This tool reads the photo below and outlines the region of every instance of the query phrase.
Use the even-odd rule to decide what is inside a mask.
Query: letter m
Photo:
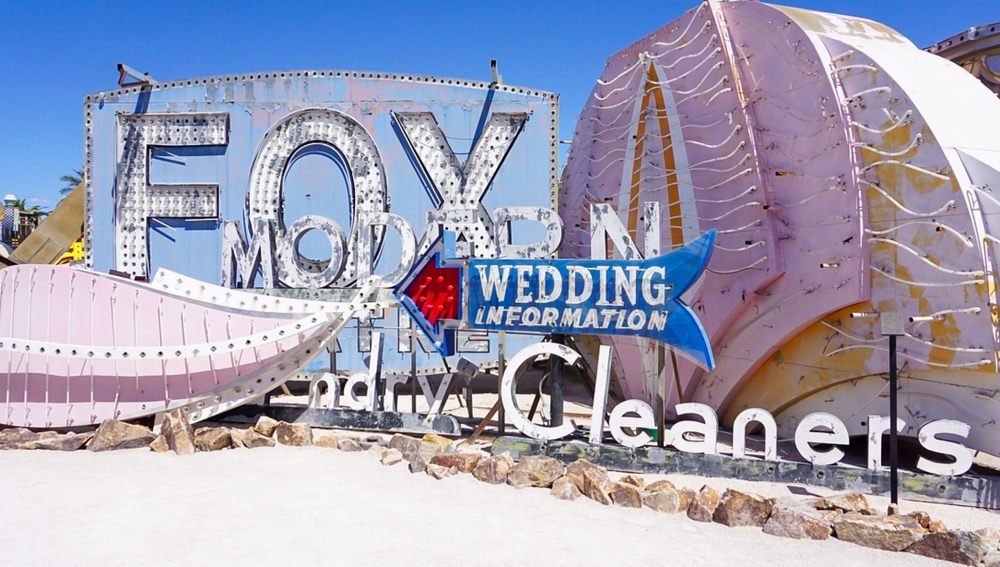
[[[253,234],[249,245],[245,242],[238,221],[225,221],[223,233],[222,286],[236,288],[241,279],[245,288],[252,288],[259,269],[262,274],[263,288],[273,288],[275,283],[275,268],[273,260],[273,221],[258,220],[255,224]]]

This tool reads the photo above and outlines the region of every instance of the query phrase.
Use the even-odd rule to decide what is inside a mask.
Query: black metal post
[[[892,506],[898,506],[898,433],[896,425],[897,421],[897,379],[896,356],[896,335],[889,335],[889,385],[890,393],[889,397],[890,409],[890,469],[891,473],[890,486],[890,500]]]
[[[549,361],[549,376],[551,391],[551,426],[555,427],[563,425],[564,401],[564,360],[556,356],[550,356]],[[551,341],[556,344],[564,344],[565,340],[564,336],[560,334],[554,334]]]
[[[656,342],[657,368],[657,385],[656,406],[657,446],[662,449],[665,445],[665,416],[666,394],[665,357],[665,344]]]
[[[417,344],[415,322],[410,318],[410,326],[409,337],[411,361],[410,389],[411,399],[411,413],[416,413],[417,407],[417,367],[416,352]]]
[[[505,331],[499,331],[498,336],[498,401],[501,394],[500,390],[504,374],[506,369],[505,350],[505,345],[506,335]],[[501,436],[505,435],[506,426],[505,421],[505,410],[501,402],[497,413],[498,425],[498,435]]]

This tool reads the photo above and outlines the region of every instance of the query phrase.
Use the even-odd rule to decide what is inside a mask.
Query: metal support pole
[[[889,385],[890,393],[889,397],[890,409],[890,469],[891,473],[890,486],[890,501],[892,506],[898,507],[898,433],[896,425],[897,421],[897,377],[896,354],[896,335],[889,335]]]
[[[665,416],[666,394],[665,357],[665,344],[656,341],[657,373],[657,389],[656,402],[657,446],[661,448],[665,447]]]
[[[505,355],[505,345],[506,335],[505,331],[499,331],[498,336],[498,401],[501,394],[500,390],[504,373],[506,368]],[[505,435],[505,410],[501,402],[497,413],[498,425],[498,435],[501,436]]]
[[[557,427],[563,425],[564,401],[564,359],[554,356],[550,356],[549,361],[549,377],[551,389],[551,427]],[[564,336],[560,334],[552,334],[552,342],[555,344],[564,344],[565,340]]]
[[[411,365],[410,385],[411,403],[411,413],[416,413],[417,409],[417,369],[416,350],[417,346],[415,322],[410,318],[410,343]]]

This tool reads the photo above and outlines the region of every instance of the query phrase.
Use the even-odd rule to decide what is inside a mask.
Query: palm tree
[[[47,214],[47,212],[42,210],[39,206],[35,205],[28,207],[26,203],[26,199],[17,199],[15,202],[15,206],[19,209],[20,213],[28,215],[43,214]]]
[[[77,185],[84,181],[84,173],[82,169],[78,170],[74,169],[72,174],[68,175],[64,175],[58,179],[66,185],[59,192],[64,195],[69,193],[75,189]]]

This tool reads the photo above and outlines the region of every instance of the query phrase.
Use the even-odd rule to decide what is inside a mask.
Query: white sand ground
[[[180,456],[137,450],[103,453],[78,452],[0,451],[0,565],[35,566],[96,566],[413,565],[621,566],[642,565],[699,566],[866,565],[893,566],[954,565],[912,555],[873,550],[838,541],[799,541],[768,536],[756,528],[736,528],[693,522],[683,515],[602,506],[585,498],[572,503],[556,500],[545,490],[486,485],[465,474],[438,481],[424,474],[410,474],[403,464],[385,468],[369,453],[348,453],[317,447],[278,447]],[[972,529],[997,524],[998,516],[985,511],[950,506],[903,502],[904,512],[922,508],[952,527]],[[675,484],[697,488],[706,482],[722,492],[727,486],[771,496],[791,494],[787,485],[670,475]],[[815,494],[831,493],[814,487],[797,487]],[[875,506],[884,507],[885,499],[873,498]]]

